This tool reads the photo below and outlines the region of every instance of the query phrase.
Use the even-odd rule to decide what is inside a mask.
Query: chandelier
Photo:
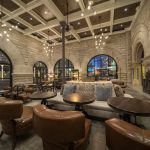
[[[104,30],[101,26],[101,22],[100,22],[100,30],[99,28],[100,32],[100,35],[95,35],[95,45],[96,49],[101,49],[102,50],[106,44],[106,42],[109,37],[107,34],[106,36],[104,32],[108,31],[107,30],[106,27]],[[101,18],[100,16],[99,19],[101,21]]]
[[[53,48],[54,48],[52,44],[50,44],[49,39],[49,32],[51,31],[48,31],[48,39],[45,39],[43,43],[43,49],[47,57],[48,56],[52,56],[53,52]]]
[[[93,8],[92,5],[93,7],[94,1],[95,0],[88,0],[88,2],[86,8],[88,10],[92,10],[94,15],[98,14],[97,13]],[[82,17],[86,14],[82,11],[81,14]],[[79,2],[81,0],[76,0],[74,1]],[[85,10],[84,9],[84,11],[85,11]]]
[[[3,9],[2,4],[3,6],[3,0],[2,2],[0,12],[0,39],[3,38],[7,40],[5,41],[10,41],[10,33],[12,30],[12,28],[11,27],[7,27],[7,26],[4,22],[3,24],[2,18],[4,14],[3,13]]]

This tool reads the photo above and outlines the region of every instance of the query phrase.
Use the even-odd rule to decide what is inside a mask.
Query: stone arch
[[[147,27],[143,24],[142,24],[138,26],[137,26],[132,36],[132,44],[133,42],[132,47],[132,60],[134,64],[136,62],[136,58],[137,50],[139,45],[142,44],[144,51],[145,56],[146,56],[150,53],[149,50],[148,46],[149,44],[149,37],[148,35],[149,31]]]
[[[18,65],[23,65],[24,63],[23,59],[24,61],[24,59],[19,50],[16,46],[11,40],[9,42],[5,41],[7,40],[2,38],[0,41],[0,49],[2,49],[9,57],[12,63],[13,67],[13,69],[14,73],[17,69]]]

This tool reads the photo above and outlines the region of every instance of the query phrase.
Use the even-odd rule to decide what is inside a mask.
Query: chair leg
[[[1,130],[0,137],[1,138],[3,136],[4,132],[2,131]]]

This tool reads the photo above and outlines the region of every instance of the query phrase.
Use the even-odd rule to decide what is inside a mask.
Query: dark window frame
[[[115,62],[116,66],[116,69],[115,74],[116,72],[115,76],[109,76],[110,75],[110,71],[109,68],[106,69],[105,67],[104,69],[102,68],[100,69],[108,71],[108,76],[104,76],[103,75],[104,79],[105,77],[112,78],[118,78],[118,73],[117,75],[118,70],[118,66],[116,60],[112,57],[106,54],[99,54],[101,55],[97,55],[91,58],[87,65],[87,76],[90,77],[96,77],[97,76],[94,69],[94,74],[95,75],[89,76],[89,68],[90,68],[92,68],[92,67],[90,67],[90,63],[94,60],[94,65],[93,69],[94,67],[95,68],[95,66],[95,65],[99,60],[96,61],[96,59],[101,58],[103,56],[109,57],[108,58],[108,62],[107,60],[108,63],[108,68],[110,66],[110,59],[111,59]],[[103,76],[99,76],[101,79],[102,77]]]

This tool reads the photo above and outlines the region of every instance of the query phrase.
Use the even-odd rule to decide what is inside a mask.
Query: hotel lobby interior
[[[150,150],[150,0],[0,0],[0,150]]]

